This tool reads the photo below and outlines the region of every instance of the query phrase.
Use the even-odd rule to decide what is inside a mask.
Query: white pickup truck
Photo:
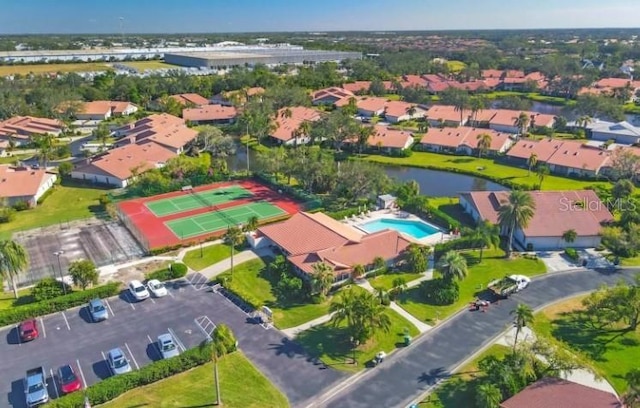
[[[528,286],[530,282],[530,278],[526,276],[520,275],[510,275],[505,277],[501,279],[495,280],[489,283],[488,287],[492,292],[498,296],[505,298],[514,293],[516,293],[524,289]]]

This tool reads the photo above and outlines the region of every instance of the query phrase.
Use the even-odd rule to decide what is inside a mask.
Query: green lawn
[[[629,258],[620,258],[620,264],[623,266],[640,266],[640,255],[635,257]]]
[[[0,310],[8,309],[14,306],[16,301],[12,290],[5,292],[0,292]],[[31,289],[23,289],[18,291],[19,295],[19,304],[24,304],[29,303],[34,300],[30,297]],[[0,280],[0,286],[2,283]]]
[[[388,291],[393,288],[393,281],[398,278],[404,278],[407,284],[413,280],[418,279],[424,275],[416,273],[388,273],[383,275],[377,276],[369,279],[370,284],[377,289],[382,289]]]
[[[477,366],[478,362],[484,358],[490,356],[503,357],[509,352],[509,348],[501,345],[493,345],[477,357],[462,368],[448,380],[439,386],[423,401],[418,405],[422,408],[447,408],[470,407],[475,406],[475,386],[482,377]]]
[[[433,206],[442,211],[451,217],[457,220],[464,226],[471,227],[475,227],[475,222],[471,216],[459,205],[459,197],[428,197],[429,204]]]
[[[337,369],[352,372],[364,369],[367,363],[371,361],[377,352],[384,351],[388,353],[397,348],[404,346],[403,339],[405,329],[408,329],[411,336],[416,336],[418,332],[417,328],[391,309],[387,309],[392,324],[389,333],[378,330],[368,342],[358,347],[355,353],[355,357],[358,363],[357,365],[352,364],[353,354],[345,324],[336,327],[330,322],[312,328],[300,333],[296,339],[310,354],[321,359],[324,363]]]
[[[0,239],[8,239],[14,231],[30,229],[94,216],[101,211],[101,206],[99,205],[98,198],[109,191],[104,189],[87,187],[56,185],[52,194],[45,199],[45,201],[34,209],[16,213],[15,219],[9,223],[4,224],[0,224]]]
[[[87,62],[85,63],[70,63],[48,64],[24,64],[0,66],[0,76],[6,76],[16,74],[26,75],[31,73],[38,74],[64,72],[78,72],[101,71],[109,71],[113,69],[103,62]]]
[[[450,60],[446,62],[447,67],[448,65],[449,70],[455,73],[459,72],[466,68],[467,65],[464,62],[456,60]]]
[[[618,393],[624,393],[628,386],[623,376],[633,368],[637,368],[640,360],[640,328],[634,332],[614,331],[610,330],[602,331],[593,329],[587,324],[588,318],[582,313],[581,296],[549,307],[535,315],[533,329],[538,336],[544,337],[569,348],[578,355],[581,360],[590,366],[612,384]]]
[[[427,152],[414,152],[410,157],[400,158],[377,155],[366,155],[362,156],[364,160],[388,165],[407,166],[465,173],[480,177],[494,178],[499,181],[511,182],[528,188],[538,184],[538,178],[533,172],[529,175],[526,169],[499,164],[490,159],[467,156],[457,156]],[[584,181],[549,175],[545,177],[542,186],[542,190],[575,190],[597,185],[607,186],[611,184],[603,181]]]
[[[249,295],[254,299],[262,304],[267,306],[272,310],[274,322],[277,327],[281,329],[294,327],[327,314],[329,310],[330,298],[321,303],[317,304],[309,302],[305,303],[293,303],[283,302],[278,299],[274,293],[273,288],[276,282],[271,280],[269,276],[265,272],[266,262],[270,262],[270,258],[265,259],[256,259],[245,262],[235,267],[232,282],[227,283],[231,288],[235,288],[241,293],[245,293]]]
[[[17,162],[15,161],[25,160],[30,158],[34,155],[30,154],[18,154],[14,153],[12,156],[0,157],[0,164],[13,164]]]
[[[124,394],[118,398],[100,406],[104,408],[119,408],[152,407],[164,408],[173,407],[206,407],[213,406],[216,398],[213,376],[213,367],[212,362],[153,384],[135,389]],[[284,395],[259,371],[252,364],[239,350],[219,360],[219,371],[222,402],[225,407],[249,408],[276,407],[288,407],[289,403]]]
[[[479,251],[462,252],[469,264],[468,276],[460,282],[460,296],[458,301],[451,305],[440,306],[427,303],[419,287],[412,288],[400,296],[397,302],[400,306],[423,322],[433,323],[437,320],[441,320],[463,308],[477,297],[479,293],[486,290],[486,285],[493,280],[515,273],[528,276],[533,276],[545,273],[546,269],[542,261],[522,258],[509,260],[505,258],[502,250],[490,250],[485,252],[482,263],[478,263]]]
[[[122,64],[142,71],[148,69],[152,70],[161,69],[177,69],[181,67],[175,65],[166,63],[162,61],[154,60],[150,61],[132,61],[122,62]]]
[[[231,256],[231,247],[226,244],[219,244],[203,247],[202,248],[202,253],[200,248],[195,249],[187,252],[182,261],[193,270],[200,271],[206,267],[217,263]]]

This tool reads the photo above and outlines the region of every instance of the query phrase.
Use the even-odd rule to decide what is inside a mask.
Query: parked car
[[[107,358],[107,362],[111,371],[116,375],[121,374],[127,373],[132,371],[131,365],[121,349],[119,348],[114,348],[108,352]]]
[[[19,333],[20,339],[23,342],[31,341],[35,339],[39,336],[37,321],[34,319],[29,319],[31,320],[24,321],[20,324],[18,329]]]
[[[36,407],[46,403],[49,401],[49,396],[47,388],[46,373],[45,369],[42,366],[27,370],[24,380],[23,379],[26,403],[29,408]]]
[[[103,301],[98,298],[90,300],[88,307],[89,313],[93,322],[96,322],[108,319],[108,312]]]
[[[132,280],[129,284],[128,288],[130,292],[135,299],[139,301],[149,298],[150,295],[146,287],[138,280]]]
[[[82,386],[81,382],[71,365],[63,365],[58,370],[58,379],[60,384],[60,388],[63,394],[71,393],[79,390]]]
[[[147,283],[147,287],[153,296],[158,297],[162,297],[167,295],[167,290],[164,284],[158,280],[154,279],[152,279]]]
[[[158,336],[158,346],[161,354],[164,359],[166,359],[177,356],[180,354],[179,350],[171,334],[169,333],[165,333]]]

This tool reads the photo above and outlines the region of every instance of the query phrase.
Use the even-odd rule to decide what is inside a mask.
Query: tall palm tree
[[[538,163],[538,155],[535,153],[531,153],[527,161],[528,169],[528,175],[529,177],[532,168],[535,168]]]
[[[334,325],[338,325],[346,321],[354,346],[366,341],[371,338],[376,330],[381,330],[388,332],[391,327],[391,321],[386,311],[386,307],[382,305],[375,295],[366,291],[357,291],[352,288],[342,293],[332,303],[330,307],[330,312],[334,314],[331,319]]]
[[[19,298],[18,293],[16,279],[28,266],[29,262],[28,254],[23,246],[16,242],[11,240],[0,241],[0,277],[11,282],[15,298]]]
[[[530,118],[528,114],[524,112],[521,112],[518,117],[514,118],[514,125],[519,128],[520,134],[521,136],[525,136],[530,122]]]
[[[483,155],[482,154],[489,150],[491,146],[492,138],[488,133],[482,133],[484,134],[479,134],[476,139],[478,140],[477,146],[478,152],[478,156],[479,158]]]
[[[502,394],[500,390],[496,385],[486,382],[485,383],[479,384],[476,388],[475,398],[476,406],[479,408],[498,408],[502,400]]]
[[[544,165],[543,165],[536,167],[536,172],[538,179],[539,183],[538,184],[538,189],[541,189],[542,185],[542,183],[545,177],[550,174],[550,170],[548,166]]]
[[[472,123],[475,127],[477,119],[477,116],[479,112],[487,107],[487,102],[485,98],[480,96],[476,96],[476,97],[471,98],[469,106],[471,111],[471,116],[473,123]]]
[[[497,248],[500,244],[500,230],[498,226],[492,223],[487,220],[484,220],[477,225],[477,227],[471,232],[471,237],[475,240],[480,244],[480,255],[479,262],[482,262],[483,258],[483,252],[485,247],[493,248]]]
[[[442,256],[441,256],[436,265],[436,269],[442,274],[443,278],[449,281],[456,279],[462,279],[467,276],[468,270],[466,259],[458,253],[454,251],[448,251]]]
[[[514,190],[509,195],[507,202],[502,204],[498,211],[498,223],[502,230],[507,232],[508,236],[507,250],[506,253],[507,257],[511,257],[512,251],[513,237],[514,233],[517,228],[526,228],[529,222],[533,216],[535,211],[535,203],[532,197],[529,193],[524,191]]]
[[[216,391],[216,406],[222,406],[222,400],[220,386],[218,366],[218,362],[219,358],[233,351],[234,346],[229,345],[229,340],[223,337],[230,334],[230,330],[226,325],[222,324],[215,328],[210,341],[205,341],[200,344],[200,350],[205,352],[210,353],[214,371],[214,380]]]
[[[326,296],[335,281],[335,277],[333,271],[329,265],[324,262],[317,262],[312,265],[313,275],[313,287],[324,296]]]
[[[464,91],[460,91],[454,100],[454,111],[459,112],[460,114],[460,126],[464,125],[464,111],[468,109],[470,104],[470,99],[468,94]]]
[[[226,232],[223,237],[224,242],[228,244],[231,248],[231,275],[233,275],[234,267],[234,263],[235,247],[241,244],[244,240],[244,236],[241,229],[237,226],[229,226]]]
[[[531,324],[534,320],[533,311],[528,305],[524,304],[518,304],[516,308],[509,313],[515,316],[516,331],[514,340],[513,351],[515,354],[518,338],[518,337],[523,327]]]

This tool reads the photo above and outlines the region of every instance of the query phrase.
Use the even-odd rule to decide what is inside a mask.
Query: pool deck
[[[448,241],[454,238],[454,236],[442,231],[442,229],[412,214],[400,210],[384,209],[385,210],[371,211],[364,212],[359,215],[346,218],[342,220],[343,223],[357,229],[358,231],[368,233],[359,226],[361,225],[379,219],[394,219],[412,221],[419,221],[429,225],[438,230],[438,232],[418,240],[414,237],[400,232],[403,235],[420,244],[432,246],[436,244]]]

